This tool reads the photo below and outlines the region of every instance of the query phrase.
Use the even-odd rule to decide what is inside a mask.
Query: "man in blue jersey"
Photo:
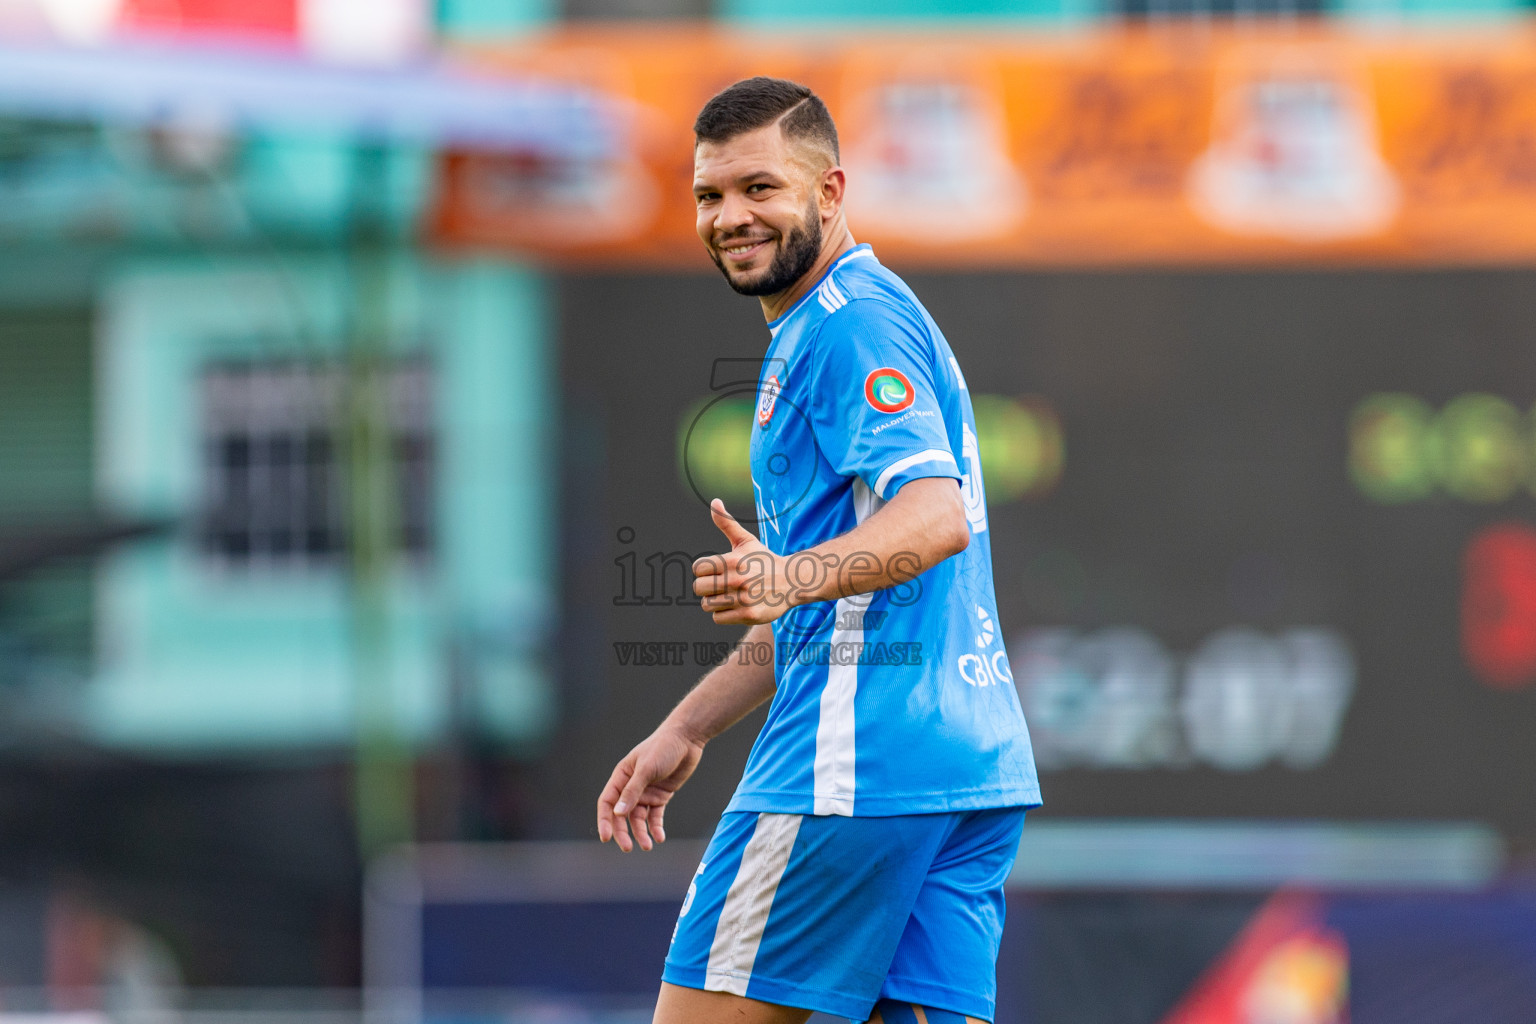
[[[760,537],[744,529],[716,499],[710,512],[732,549],[695,562],[695,591],[717,623],[748,625],[742,650],[705,676],[658,728],[617,765],[598,802],[598,836],[627,850],[664,841],[664,807],[698,764],[706,743],[766,700],[773,701],[741,781],[688,890],[666,962],[655,1018],[657,1024],[800,1024],[814,1011],[891,1024],[992,1020],[1005,879],[1015,856],[1026,808],[1040,803],[1032,753],[997,623],[986,513],[972,408],[960,367],[936,324],[904,283],[850,236],[843,209],[846,182],[832,119],[810,89],[782,80],[754,77],[710,99],[696,121],[694,192],[699,236],[731,287],[760,299],[770,335],[750,447]]]

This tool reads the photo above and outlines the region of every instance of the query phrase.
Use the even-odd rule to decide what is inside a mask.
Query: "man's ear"
[[[833,216],[841,207],[845,197],[846,179],[844,170],[839,166],[833,166],[822,172],[818,202],[824,216]]]

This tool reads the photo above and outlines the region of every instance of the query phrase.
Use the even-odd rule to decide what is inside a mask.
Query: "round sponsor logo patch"
[[[872,407],[883,413],[897,413],[910,407],[915,400],[915,391],[909,379],[897,369],[883,366],[869,373],[864,384],[865,397]]]
[[[775,375],[770,375],[760,392],[757,410],[757,419],[760,426],[767,426],[773,417],[777,397],[781,390],[780,379]]]

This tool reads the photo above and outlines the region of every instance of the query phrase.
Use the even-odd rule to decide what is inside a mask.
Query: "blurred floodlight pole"
[[[381,143],[367,140],[356,147],[349,218],[348,305],[345,388],[343,401],[347,506],[356,733],[354,799],[359,852],[366,859],[390,847],[410,841],[414,833],[413,762],[395,705],[389,634],[389,587],[396,554],[398,489],[394,484],[390,416],[391,383],[389,285],[392,237],[386,207],[388,149]]]

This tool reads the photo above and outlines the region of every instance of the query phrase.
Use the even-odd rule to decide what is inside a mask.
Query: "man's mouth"
[[[754,240],[738,240],[728,244],[717,247],[719,252],[728,260],[734,263],[744,263],[756,256],[772,239],[764,239]]]

